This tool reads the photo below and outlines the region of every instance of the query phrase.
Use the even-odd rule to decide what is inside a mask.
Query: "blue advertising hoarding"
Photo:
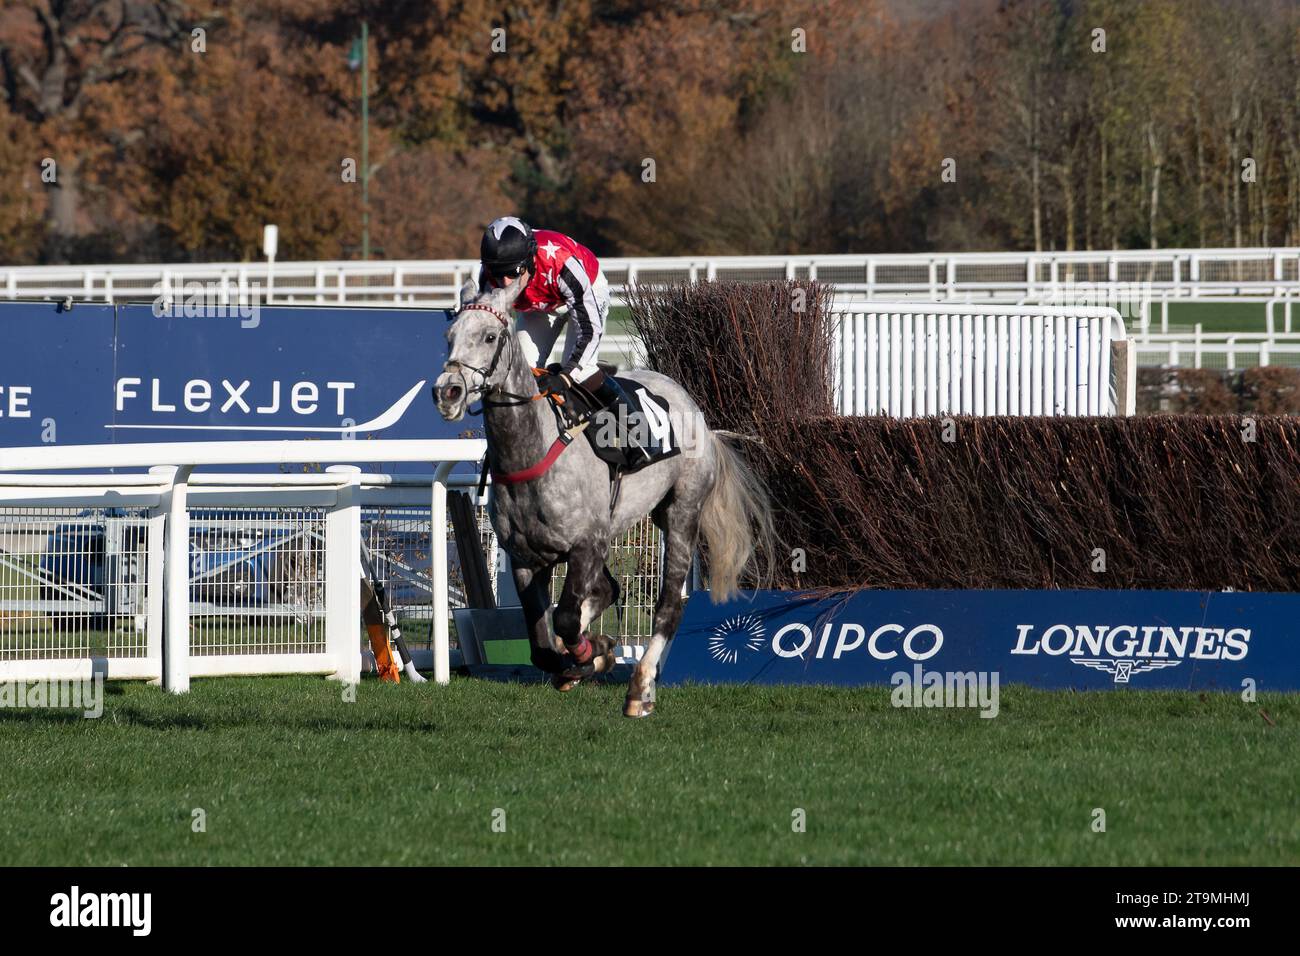
[[[0,321],[6,347],[0,354],[0,446],[218,440],[377,438],[395,439],[481,437],[481,420],[444,423],[433,406],[429,389],[446,359],[447,312],[440,310],[305,306],[266,306],[253,310],[181,307],[157,316],[152,305],[100,305],[77,303],[66,311],[52,303],[0,303]]]
[[[1118,689],[1240,690],[1248,678],[1261,690],[1300,691],[1300,595],[1287,593],[1123,591],[921,591],[862,590],[830,597],[801,592],[745,591],[734,600],[715,606],[703,590],[691,596],[664,668],[663,682],[864,685],[888,685],[894,673],[911,671],[998,672],[1001,683],[1021,683],[1043,688]]]

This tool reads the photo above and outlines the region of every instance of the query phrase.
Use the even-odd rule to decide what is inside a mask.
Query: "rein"
[[[560,432],[542,459],[530,467],[510,473],[501,473],[494,470],[490,471],[494,483],[507,485],[523,483],[536,479],[548,471],[568,445],[587,427],[590,421],[583,421],[577,426]]]

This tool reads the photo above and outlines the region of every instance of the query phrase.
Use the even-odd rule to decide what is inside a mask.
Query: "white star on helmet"
[[[492,230],[494,237],[499,240],[507,227],[514,227],[520,232],[526,235],[527,231],[525,226],[518,218],[511,216],[497,218],[491,223],[489,228]]]

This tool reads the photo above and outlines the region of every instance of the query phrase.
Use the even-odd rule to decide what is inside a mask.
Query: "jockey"
[[[598,349],[608,317],[610,302],[609,288],[595,255],[575,240],[555,231],[533,229],[514,216],[496,218],[485,231],[481,243],[480,288],[509,286],[519,282],[525,286],[513,304],[518,313],[517,332],[528,363],[537,368],[547,360],[561,331],[565,332],[562,361],[548,365],[546,373],[537,377],[539,390],[561,390],[578,382],[606,408],[624,393],[613,377],[604,374],[597,364]],[[567,315],[557,317],[554,310],[567,306]]]

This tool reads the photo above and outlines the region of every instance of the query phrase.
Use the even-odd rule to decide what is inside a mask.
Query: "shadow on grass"
[[[0,709],[0,725],[9,724],[65,724],[90,720],[84,713],[83,709],[66,708],[65,709],[43,708],[8,708]]]

